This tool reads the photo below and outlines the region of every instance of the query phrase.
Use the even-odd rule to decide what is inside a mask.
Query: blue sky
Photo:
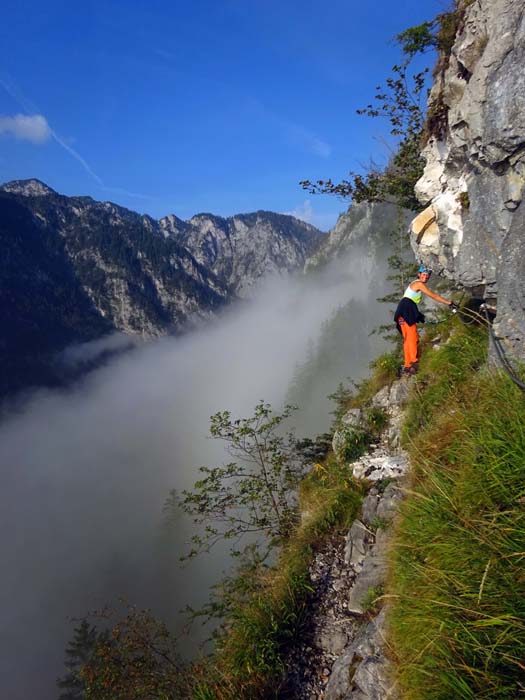
[[[184,219],[204,211],[225,216],[262,209],[296,214],[327,230],[348,204],[334,197],[309,195],[297,185],[301,179],[342,178],[350,170],[387,157],[387,123],[357,116],[355,110],[371,102],[375,86],[381,84],[400,55],[392,36],[447,9],[442,0],[377,0],[366,5],[356,0],[331,0],[328,4],[306,0],[181,0],[50,2],[4,0],[0,33],[0,181],[37,177],[65,195],[89,195],[98,200],[108,200],[158,218],[171,212]]]

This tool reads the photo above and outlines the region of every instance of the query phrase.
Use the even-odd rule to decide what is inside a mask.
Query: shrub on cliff
[[[203,529],[192,537],[194,547],[188,556],[207,550],[221,539],[233,541],[232,554],[238,554],[237,543],[247,536],[260,538],[269,546],[286,541],[292,533],[298,517],[296,490],[305,468],[296,447],[296,442],[292,434],[282,435],[282,426],[296,407],[287,405],[281,414],[273,413],[270,404],[260,402],[250,418],[233,420],[229,411],[219,412],[211,417],[210,437],[223,441],[227,451],[235,460],[223,466],[199,468],[204,477],[196,482],[192,490],[172,491],[166,506],[167,513],[177,515],[179,509],[188,514],[197,525],[202,525]]]

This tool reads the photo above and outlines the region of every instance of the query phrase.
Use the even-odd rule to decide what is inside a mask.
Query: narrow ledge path
[[[373,407],[385,409],[389,419],[380,443],[349,466],[355,478],[364,481],[369,488],[363,502],[360,516],[345,535],[336,534],[323,543],[310,566],[310,575],[313,591],[308,611],[309,617],[301,642],[292,649],[287,660],[288,673],[281,697],[287,700],[398,700],[392,672],[386,652],[386,607],[381,599],[387,568],[386,554],[392,523],[403,495],[403,482],[409,468],[408,456],[399,446],[399,435],[402,418],[402,406],[408,396],[409,379],[404,378],[381,390],[372,401]]]

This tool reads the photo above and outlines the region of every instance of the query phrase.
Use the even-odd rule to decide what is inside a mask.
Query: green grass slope
[[[403,700],[511,700],[525,695],[525,395],[502,373],[485,366],[486,333],[480,329],[458,326],[440,350],[426,350],[407,411],[404,442],[411,455],[413,473],[408,495],[402,507],[392,550],[389,592],[393,597],[390,642],[396,662]]]

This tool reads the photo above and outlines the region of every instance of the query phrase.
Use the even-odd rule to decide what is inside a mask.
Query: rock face
[[[302,268],[308,256],[313,253],[323,239],[319,231],[312,226],[293,217],[264,211],[251,214],[243,214],[227,218],[206,214],[199,214],[186,223],[172,216],[161,219],[159,223],[166,236],[176,238],[207,270],[212,272],[239,296],[244,297],[260,278],[266,274],[288,272]]]
[[[179,331],[191,323],[208,318],[230,301],[245,293],[264,274],[302,268],[307,255],[315,249],[323,235],[311,226],[290,216],[261,212],[224,219],[203,214],[185,222],[172,215],[159,222],[108,202],[97,202],[89,197],[64,197],[37,180],[12,181],[0,187],[0,240],[3,264],[0,270],[0,282],[3,292],[3,335],[0,345],[0,359],[3,369],[0,385],[0,397],[26,386],[40,383],[52,385],[60,382],[52,366],[52,356],[70,343],[91,340],[113,331],[148,338]]]
[[[440,106],[447,117],[423,151],[427,162],[424,174],[416,186],[416,195],[427,208],[412,224],[412,242],[418,258],[459,283],[475,295],[497,303],[496,334],[505,339],[519,357],[525,357],[525,262],[525,217],[522,201],[525,181],[525,7],[522,0],[475,0],[471,3],[459,3],[463,17],[449,58],[441,57],[441,67],[430,95],[429,112]]]
[[[336,226],[331,230],[316,252],[311,255],[306,264],[306,270],[312,269],[346,253],[350,249],[353,255],[364,254],[380,261],[387,258],[392,253],[392,238],[397,229],[402,232],[406,231],[413,214],[408,210],[400,208],[393,204],[387,203],[373,203],[361,202],[350,207],[347,212],[339,216]],[[406,252],[411,256],[410,251]]]
[[[76,288],[91,301],[91,309],[113,329],[149,337],[163,334],[170,329],[178,328],[192,317],[205,317],[223,304],[229,297],[228,286],[208,270],[178,241],[164,238],[156,221],[108,202],[97,202],[88,197],[66,197],[58,194],[37,180],[8,182],[0,191],[0,224],[4,251],[12,251],[18,243],[25,245],[29,229],[39,231],[40,239],[48,252],[64,270],[65,286],[71,288],[71,280],[76,280]],[[34,259],[32,247],[27,245],[25,259],[0,272],[26,277],[25,291],[38,304],[38,295],[32,284]]]

